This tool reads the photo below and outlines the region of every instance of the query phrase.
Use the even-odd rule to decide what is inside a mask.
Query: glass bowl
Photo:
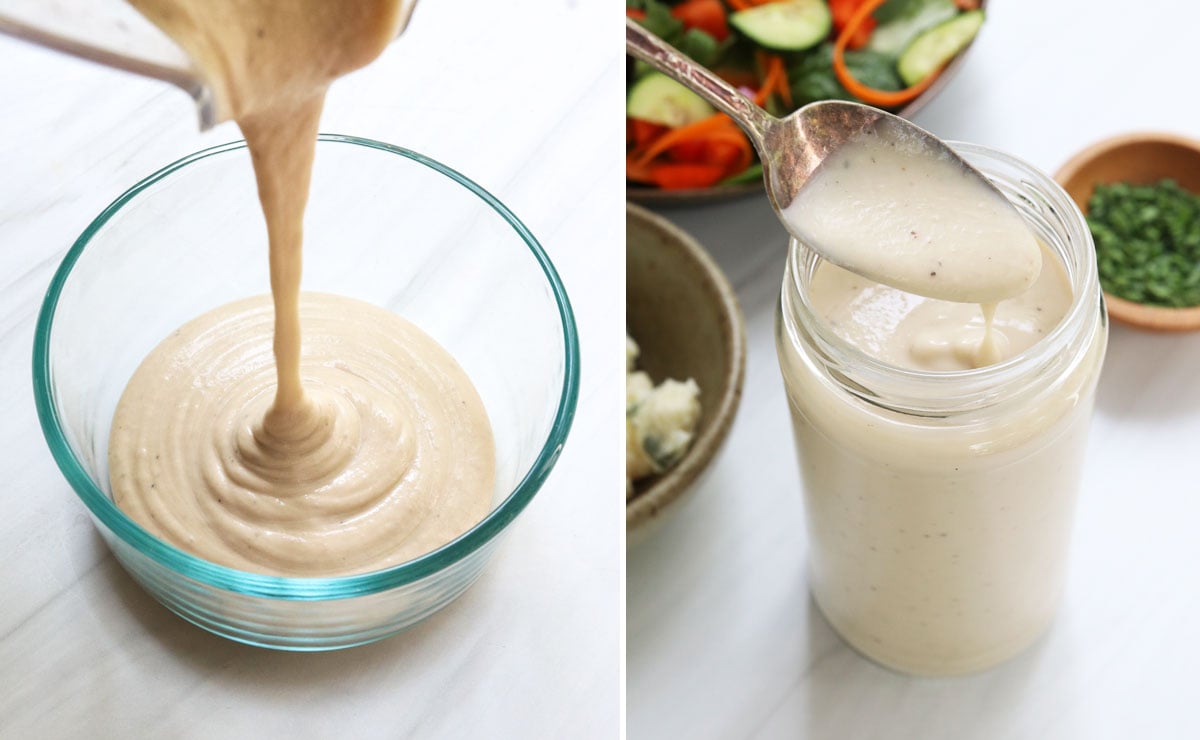
[[[330,578],[288,578],[246,572],[208,562],[154,537],[112,503],[106,451],[114,409],[128,380],[148,352],[185,321],[232,300],[269,291],[266,234],[248,153],[242,141],[221,145],[185,157],[136,184],[101,213],[74,243],[54,276],[38,317],[33,358],[35,400],[42,428],[54,458],[122,566],[161,603],[198,626],[239,642],[290,650],[322,650],[349,647],[387,637],[427,617],[460,595],[480,574],[503,533],[539,490],[558,458],[574,414],[578,393],[579,351],[575,324],[565,289],[539,242],[501,202],[463,175],[415,152],[373,141],[338,135],[320,136],[305,227],[305,290],[335,293],[364,300],[404,315],[443,345],[468,373],[484,401],[495,435],[497,476],[491,513],[459,538],[421,557],[377,572]]]

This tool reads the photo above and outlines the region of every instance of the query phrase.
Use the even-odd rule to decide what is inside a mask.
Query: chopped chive
[[[1103,289],[1110,294],[1140,303],[1170,307],[1200,306],[1200,197],[1182,188],[1173,180],[1165,179],[1151,185],[1136,185],[1122,182],[1097,185],[1088,204],[1088,222],[1096,247],[1099,276]]]

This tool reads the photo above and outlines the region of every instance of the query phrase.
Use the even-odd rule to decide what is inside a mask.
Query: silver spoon
[[[627,52],[691,89],[734,120],[746,133],[761,159],[768,197],[781,222],[793,236],[825,258],[857,273],[884,282],[888,282],[872,263],[849,264],[841,255],[831,252],[806,234],[802,220],[784,213],[824,161],[847,144],[874,135],[887,142],[905,142],[905,148],[921,156],[946,160],[959,166],[967,184],[984,188],[997,196],[1002,209],[1017,213],[991,182],[937,137],[900,117],[866,105],[847,101],[821,101],[810,103],[782,119],[770,115],[731,86],[631,20],[627,18]],[[940,297],[934,293],[922,291],[919,286],[904,286],[914,292]]]

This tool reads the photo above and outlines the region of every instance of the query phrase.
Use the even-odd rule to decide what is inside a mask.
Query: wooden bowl
[[[1200,193],[1200,143],[1185,137],[1163,133],[1132,133],[1104,140],[1090,146],[1074,156],[1061,167],[1054,177],[1086,216],[1088,202],[1096,185],[1121,181],[1137,184],[1150,184],[1165,178],[1173,179],[1182,187],[1194,193]],[[1122,323],[1144,329],[1167,332],[1200,330],[1200,307],[1172,308],[1140,304],[1106,293],[1105,298],[1110,317]]]
[[[632,204],[627,204],[626,225],[626,328],[642,349],[638,364],[657,384],[666,378],[695,379],[700,388],[701,413],[693,443],[677,464],[662,474],[636,481],[633,495],[627,499],[627,545],[643,540],[668,514],[676,510],[714,458],[725,439],[740,402],[744,377],[745,335],[743,319],[735,293],[719,267],[694,239],[666,220]]]

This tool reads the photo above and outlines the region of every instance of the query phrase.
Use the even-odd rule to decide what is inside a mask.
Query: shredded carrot
[[[956,6],[960,9],[966,11],[977,10],[980,6],[979,0],[954,0]]]
[[[833,63],[834,71],[838,79],[848,92],[865,103],[882,107],[895,107],[910,102],[927,89],[940,74],[940,70],[935,71],[919,82],[901,91],[885,91],[867,86],[855,79],[845,64],[844,53],[849,41],[867,17],[888,0],[866,0],[838,35],[833,50]]]
[[[780,55],[772,55],[772,63],[777,70],[777,84],[776,88],[784,105],[790,110],[793,106],[793,101],[785,63]]]
[[[642,166],[647,166],[664,154],[671,158],[674,153],[691,154],[682,159],[711,163],[713,158],[720,153],[720,147],[729,147],[736,151],[736,158],[728,155],[729,149],[725,149],[725,154],[720,156],[721,161],[731,169],[731,174],[748,166],[753,160],[753,151],[744,134],[734,126],[724,127],[687,139],[676,139],[665,145],[658,141],[644,150],[630,153],[635,159],[635,163]]]
[[[760,51],[755,54],[764,77],[754,98],[754,102],[761,107],[765,106],[766,101],[771,94],[778,94],[783,102],[790,108],[792,107],[792,96],[786,70],[786,65],[780,55]]]
[[[747,0],[726,0],[727,4],[735,11],[739,11],[746,10],[752,7],[752,3]]]
[[[638,21],[646,20],[646,12],[643,10],[627,8],[626,13],[628,18]]]
[[[754,98],[754,102],[761,107],[765,106],[766,100],[775,90],[778,84],[777,78],[778,70],[772,62],[770,55],[762,51],[756,51],[756,60],[763,76],[758,90]]]
[[[704,138],[721,129],[731,126],[736,127],[728,116],[718,113],[704,119],[678,128],[670,129],[647,146],[640,148],[629,154],[635,157],[637,162],[644,165],[674,145],[684,141],[699,138]]]
[[[726,114],[719,113],[683,127],[668,130],[644,146],[637,146],[626,153],[626,175],[628,180],[671,189],[690,187],[707,187],[702,182],[713,178],[712,171],[719,171],[721,175],[712,182],[745,170],[754,160],[753,150],[746,136]],[[691,169],[677,165],[696,165]]]

